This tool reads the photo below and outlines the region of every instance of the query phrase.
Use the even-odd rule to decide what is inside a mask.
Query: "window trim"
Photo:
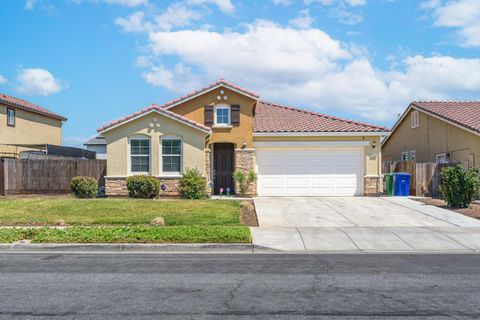
[[[443,152],[445,153],[439,153],[435,154],[435,163],[438,164],[447,164],[449,163],[449,159],[448,158],[447,153]],[[441,157],[444,156],[446,162],[440,162],[439,163],[438,158]]]
[[[16,125],[16,110],[12,108],[8,108],[7,106],[7,111],[6,116],[7,126],[11,127],[15,127]],[[12,111],[13,113],[13,123],[14,124],[10,123],[9,118],[9,112]]]
[[[409,161],[410,159],[410,151],[405,151],[401,152],[401,161]],[[406,156],[405,160],[404,157],[404,156]]]
[[[414,149],[412,150],[410,150],[409,153],[409,158],[410,162],[412,160],[416,160],[416,150]]]
[[[227,127],[231,126],[231,106],[227,104],[219,104],[214,106],[214,126],[220,127],[224,126]],[[218,123],[217,120],[217,110],[220,109],[227,109],[228,111],[228,123]]]
[[[183,143],[183,138],[179,136],[172,135],[170,136],[166,135],[160,137],[159,146],[159,177],[178,177],[183,175],[183,156],[184,152]],[[168,156],[179,156],[180,158],[180,172],[164,172],[163,169],[163,140],[179,140],[180,142],[180,155],[165,155]]]
[[[140,134],[138,135],[134,135],[129,137],[128,139],[128,143],[127,147],[128,151],[128,159],[127,163],[128,169],[127,171],[129,176],[134,175],[150,175],[152,168],[152,146],[151,139],[149,136]],[[149,155],[148,153],[149,161],[149,171],[145,172],[146,171],[132,171],[132,166],[131,168],[132,163],[131,158],[137,156],[147,156],[145,155],[132,155],[131,152],[131,141],[133,140],[148,140],[149,142]]]
[[[418,128],[419,126],[419,111],[417,110],[413,110],[411,114],[411,128]]]

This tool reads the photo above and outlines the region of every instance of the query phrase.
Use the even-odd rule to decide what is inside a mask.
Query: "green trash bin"
[[[384,191],[387,196],[393,196],[394,194],[394,174],[392,173],[385,173],[384,176]]]

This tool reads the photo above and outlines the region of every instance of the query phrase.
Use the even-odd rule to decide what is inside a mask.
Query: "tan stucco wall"
[[[417,162],[436,162],[436,154],[443,153],[451,153],[450,163],[456,163],[467,164],[473,157],[474,163],[469,165],[480,166],[480,136],[474,134],[419,111],[419,128],[411,128],[410,116],[412,111],[410,111],[382,147],[382,152],[385,158],[390,160],[397,161],[401,159],[401,152],[412,150],[416,150],[416,158]]]
[[[9,146],[2,146],[1,144],[51,144],[60,145],[62,142],[62,121],[58,120],[35,113],[30,112],[14,107],[16,115],[15,127],[7,126],[7,121],[6,116],[7,106],[0,104],[0,153],[17,153],[26,149]]]
[[[207,144],[226,142],[234,143],[236,148],[240,148],[245,141],[247,148],[253,148],[253,140],[252,136],[253,130],[253,110],[257,102],[253,99],[224,87],[213,90],[191,100],[187,101],[172,108],[170,110],[202,124],[204,123],[204,105],[210,105],[221,104],[240,105],[240,126],[236,126],[227,129],[221,128],[213,128],[213,133]],[[227,96],[228,100],[217,100],[218,95],[223,96]],[[220,90],[224,90],[224,95],[220,94]]]
[[[365,160],[364,171],[364,175],[369,176],[376,177],[382,174],[381,171],[381,157],[382,157],[380,145],[380,136],[344,136],[322,137],[307,136],[299,137],[283,137],[279,136],[273,137],[263,137],[255,136],[253,141],[370,141],[369,145],[364,147]],[[373,148],[373,140],[376,144],[377,147]]]
[[[182,138],[183,171],[186,168],[197,168],[205,175],[205,162],[204,149],[206,133],[182,123],[164,116],[158,113],[153,112],[123,125],[112,129],[103,133],[107,143],[107,176],[127,176],[129,173],[129,137],[136,135],[144,135],[150,137],[151,152],[150,157],[150,175],[158,176],[162,176],[160,165],[160,137],[165,136],[177,136]],[[155,123],[159,123],[161,127],[149,128],[150,123]],[[152,118],[156,118],[158,121],[154,122]]]

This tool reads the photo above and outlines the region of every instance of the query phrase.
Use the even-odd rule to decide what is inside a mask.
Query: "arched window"
[[[150,153],[151,151],[150,140],[149,136],[137,135],[130,137],[129,141],[130,155],[130,172],[133,174],[150,174]]]

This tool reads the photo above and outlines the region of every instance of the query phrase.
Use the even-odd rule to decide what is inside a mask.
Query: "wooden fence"
[[[16,159],[2,159],[0,162],[0,195],[5,195],[31,193],[62,193],[69,192],[69,187],[71,179],[76,176],[90,176],[95,178],[99,182],[99,186],[104,186],[104,177],[106,173],[106,160],[87,160],[65,159],[26,159],[22,160]]]
[[[385,173],[406,172],[411,174],[410,195],[415,196],[441,197],[440,187],[441,181],[440,173],[443,168],[450,165],[446,164],[426,163],[417,163],[414,161],[382,161],[382,172]]]

